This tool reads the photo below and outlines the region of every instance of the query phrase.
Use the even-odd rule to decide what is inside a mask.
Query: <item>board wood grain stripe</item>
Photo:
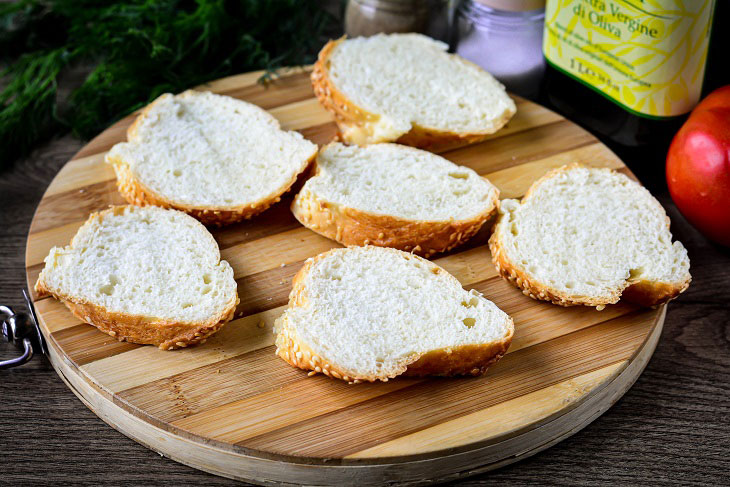
[[[224,404],[250,397],[303,380],[302,372],[284,363],[277,363],[270,360],[274,347],[268,346],[243,355],[217,361],[198,367],[186,372],[156,380],[151,383],[125,390],[115,395],[122,403],[138,411],[143,411],[148,419],[164,427],[167,422],[195,414],[204,409],[209,409],[211,404]]]
[[[153,347],[142,347],[129,351],[119,349],[101,333],[89,325],[80,325],[76,320],[72,330],[60,336],[54,333],[54,337],[61,346],[67,349],[69,358],[98,380],[101,387],[112,392],[116,392],[191,370],[203,365],[216,362],[273,344],[272,322],[284,311],[285,300],[281,306],[231,322],[204,345],[188,349],[165,353]],[[634,311],[637,307],[622,303],[610,306],[600,312],[588,307],[561,308],[548,303],[535,301],[523,295],[496,276],[471,286],[483,293],[514,318],[516,332],[510,351],[515,351]],[[99,335],[99,341],[92,344],[73,335],[77,333],[86,338],[91,330]],[[70,314],[60,303],[50,301],[61,312]],[[146,365],[152,361],[158,365],[153,372]],[[127,364],[141,364],[137,368]]]
[[[262,214],[253,219],[217,228],[209,228],[220,248],[225,249],[241,244],[298,228],[302,226],[289,210],[293,198],[292,193],[283,196],[280,203],[272,206]]]
[[[119,390],[118,384],[106,388],[116,392],[130,404],[148,411],[152,406],[161,420],[170,422],[226,404],[235,402],[249,379],[247,374],[241,374],[239,379],[232,375],[226,383],[219,386],[229,393],[221,392],[227,400],[221,402],[217,396],[213,399],[193,393],[203,373],[196,369],[191,368],[184,371],[179,368],[181,364],[177,363],[173,369],[166,368],[171,375],[173,371],[178,373],[159,380],[141,383],[127,390]],[[516,329],[516,335],[508,353],[512,353],[615,318],[631,312],[635,308],[618,306],[608,308],[603,312],[575,308],[563,319],[554,320],[558,308],[548,304],[544,307],[547,313],[539,313],[539,317],[533,318],[531,309],[527,307],[513,313]],[[188,409],[183,412],[179,408],[169,409],[165,408],[171,394],[176,394],[181,390],[186,390],[197,397],[194,408],[187,401]],[[291,367],[274,355],[274,347],[268,347],[265,357],[258,354],[252,357],[257,367],[266,368],[261,362],[265,361],[272,370],[279,370],[280,366]],[[113,359],[106,360],[102,367],[94,364],[89,365],[102,374],[106,370],[117,370],[123,361],[138,362],[136,357],[132,360],[131,355],[139,355],[138,350]],[[236,357],[236,365],[246,369],[248,357],[253,352]],[[139,371],[136,377],[128,376],[126,383],[139,382],[144,371]],[[206,367],[208,374],[217,363],[212,363]],[[119,374],[129,375],[125,372],[115,372],[113,377],[119,379]],[[300,379],[306,377],[304,372],[298,371]],[[525,297],[519,295],[535,304],[542,304]],[[277,314],[283,311],[283,307],[277,309]],[[229,411],[230,416],[235,414]],[[143,401],[143,405],[137,401]]]
[[[446,152],[440,155],[451,161],[471,168],[480,174],[484,174],[524,164],[536,160],[541,159],[584,146],[595,143],[596,139],[589,133],[566,120],[562,120],[516,133]]]
[[[85,324],[77,324],[79,325],[61,329],[52,333],[51,337],[66,353],[69,359],[77,365],[81,365],[99,360],[111,355],[116,355],[143,347],[144,346],[125,342],[121,342],[110,336],[99,331],[95,327]]]
[[[65,165],[61,169],[51,182],[44,195],[44,198],[57,194],[69,191],[79,190],[96,183],[113,180],[115,179],[115,174],[113,168],[104,162],[105,152],[81,158],[70,161]]]
[[[245,88],[249,86],[259,86],[263,88],[263,84],[259,83],[259,79],[267,72],[264,70],[253,71],[229,76],[198,85],[195,89],[212,91],[221,93],[225,92],[227,93],[232,90]],[[299,75],[311,72],[311,68],[290,68],[290,71],[282,70],[281,77]]]
[[[310,70],[287,74],[264,82],[258,82],[261,77],[247,76],[244,85],[235,86],[236,81],[235,77],[229,80],[221,80],[195,87],[201,91],[211,91],[228,96],[245,100],[267,110],[283,105],[294,103],[308,99],[314,99],[310,78]]]
[[[538,424],[556,414],[565,412],[567,404],[575,403],[600,386],[625,367],[628,361],[621,361],[597,370],[565,380],[556,384],[495,405],[381,444],[345,457],[355,459],[404,456],[419,453],[435,452],[451,448],[455,448],[487,438],[509,435],[528,425]]]
[[[303,100],[273,108],[269,112],[280,121],[281,128],[285,130],[300,130],[321,125],[332,123],[332,117],[328,111],[326,111],[316,99],[310,97]]]
[[[339,381],[320,376],[298,381],[282,388],[277,388],[261,394],[172,422],[175,426],[195,434],[202,434],[220,441],[234,443],[239,440],[282,428],[297,422],[316,417],[327,412],[358,404],[422,382],[422,380],[402,378],[384,383],[362,384],[358,387]],[[266,407],[270,404],[277,404],[276,408]]]
[[[104,390],[116,392],[128,389],[210,364],[216,363],[273,345],[274,337],[272,330],[274,320],[283,313],[283,308],[275,308],[262,313],[231,321],[218,332],[209,338],[205,344],[194,347],[172,351],[163,351],[151,346],[145,346],[120,355],[110,354],[95,361],[82,364],[81,370]],[[148,364],[155,364],[155,368],[150,368]]]
[[[553,169],[572,163],[579,163],[592,167],[607,167],[618,171],[626,167],[615,158],[612,152],[601,143],[596,142],[591,144],[550,156],[545,158],[500,170],[491,172],[483,176],[500,189],[500,199],[513,198],[521,198],[526,192],[535,180]]]
[[[340,458],[502,402],[519,397],[566,380],[630,358],[655,322],[655,313],[644,313],[645,319],[639,322],[632,316],[618,318],[505,356],[485,377],[441,380],[436,388],[431,380],[338,410],[323,411],[321,415],[253,437],[242,438],[239,442],[247,447],[276,453],[291,452],[304,456]],[[195,426],[203,429],[205,436],[216,437],[216,419],[212,417],[206,422],[196,422]],[[180,422],[189,427],[192,418]]]
[[[111,205],[121,205],[127,203],[116,190],[116,180],[110,180],[87,186],[81,190],[61,193],[50,196],[41,200],[30,228],[30,233],[33,234],[61,227],[66,227],[75,223],[80,225],[87,219],[90,213],[108,208]]]

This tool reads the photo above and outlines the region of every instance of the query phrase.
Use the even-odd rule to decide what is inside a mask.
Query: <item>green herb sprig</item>
[[[84,0],[23,0],[14,3],[0,3],[0,166],[26,155],[33,147],[55,134],[70,130],[78,137],[87,138],[165,92],[176,92],[226,75],[258,69],[274,70],[283,66],[311,63],[321,42],[321,35],[333,20],[312,0],[141,0],[104,2]],[[69,97],[63,108],[59,107],[58,78],[76,65],[91,66],[91,71]]]

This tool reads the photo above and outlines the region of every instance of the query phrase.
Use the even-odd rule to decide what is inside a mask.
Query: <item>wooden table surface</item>
[[[669,305],[664,331],[653,359],[632,389],[614,407],[580,433],[531,458],[503,469],[460,481],[456,485],[523,484],[666,484],[727,485],[730,467],[730,250],[711,244],[685,221],[669,199],[660,174],[663,155],[635,156],[620,154],[666,208],[671,218],[673,235],[689,249],[693,282],[690,289]],[[0,372],[0,448],[4,465],[0,471],[0,485],[52,484],[135,485],[234,485],[233,481],[203,473],[164,458],[116,432],[87,410],[57,376],[45,358],[39,357],[23,367]],[[45,189],[59,168],[84,144],[68,136],[50,142],[10,168],[0,169],[0,263],[0,303],[23,309],[21,289],[25,282],[24,265],[25,240],[33,212]],[[14,356],[16,350],[0,342],[0,360]]]

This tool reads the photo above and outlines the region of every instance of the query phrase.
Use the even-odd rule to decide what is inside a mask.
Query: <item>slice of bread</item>
[[[671,299],[686,289],[691,281],[687,251],[680,242],[672,242],[668,217],[659,202],[643,187],[622,174],[610,170],[571,165],[551,171],[534,183],[522,200],[502,200],[499,218],[489,242],[493,260],[500,274],[522,289],[526,295],[565,306],[586,304],[601,309],[607,304],[618,302],[620,298],[645,306],[653,306]]]
[[[512,319],[477,291],[465,291],[457,279],[435,264],[420,257],[394,249],[366,246],[331,250],[308,260],[295,277],[288,308],[275,324],[277,354],[292,366],[352,382],[386,380],[402,374],[414,376],[435,375],[445,376],[482,374],[505,354],[511,342],[514,329]]]
[[[140,205],[150,204],[185,211],[206,224],[226,224],[248,218],[263,211],[280,200],[280,196],[290,188],[316,155],[317,146],[303,138],[300,133],[283,131],[275,118],[259,107],[236,99],[207,92],[187,91],[179,95],[164,94],[143,110],[128,130],[128,142],[115,145],[106,156],[106,161],[114,166],[119,191],[129,203]]]
[[[301,223],[314,231],[345,245],[374,245],[410,251],[428,257],[435,253],[452,249],[469,239],[497,211],[499,191],[494,186],[471,169],[456,165],[432,153],[396,144],[378,144],[362,147],[334,143],[323,147],[318,156],[314,176],[307,181],[292,203],[292,212]]]
[[[142,344],[153,344],[165,350],[201,343],[232,318],[238,301],[237,288],[230,265],[220,257],[217,243],[203,225],[182,212],[154,207],[129,206],[114,206],[107,210],[92,214],[75,235],[69,246],[52,248],[34,288],[41,296],[49,294],[63,301],[75,316],[119,340]]]
[[[331,41],[322,49],[311,76],[315,93],[323,106],[334,114],[344,142],[362,144],[392,141],[434,151],[438,151],[480,141],[504,126],[515,113],[516,107],[502,85],[483,69],[455,55],[446,53],[447,45],[419,34],[381,34],[370,37]]]

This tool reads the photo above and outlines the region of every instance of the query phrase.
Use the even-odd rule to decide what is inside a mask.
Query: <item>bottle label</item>
[[[699,100],[704,74],[715,0],[547,0],[543,52],[546,59],[552,66],[597,91],[636,115],[651,118],[662,118],[681,115],[690,111]]]

